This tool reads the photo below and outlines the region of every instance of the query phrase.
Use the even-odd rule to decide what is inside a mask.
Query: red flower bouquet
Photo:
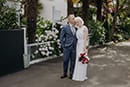
[[[88,56],[84,53],[81,53],[79,59],[80,62],[82,62],[82,64],[88,64],[89,60]]]

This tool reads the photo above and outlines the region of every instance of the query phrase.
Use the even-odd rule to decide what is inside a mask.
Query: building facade
[[[40,0],[40,4],[41,2],[43,6],[43,9],[40,14],[41,17],[42,15],[43,19],[48,20],[52,20],[50,21],[55,22],[59,20],[60,20],[61,17],[66,17],[67,15],[67,0]]]

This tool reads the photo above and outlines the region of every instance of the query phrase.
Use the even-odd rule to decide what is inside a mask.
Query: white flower
[[[35,57],[32,53],[31,57],[32,55],[32,58],[36,58]]]
[[[42,49],[43,48],[39,48],[40,52]]]
[[[48,51],[48,49],[49,48],[46,47],[42,48],[44,51]]]
[[[34,53],[34,54],[38,54],[38,50],[37,49]]]
[[[45,29],[45,33],[48,33],[47,29],[46,31]]]
[[[44,28],[48,26],[46,23],[44,26]]]
[[[52,45],[54,42],[55,41],[51,41]]]
[[[60,42],[59,38],[57,41],[58,42]]]
[[[50,50],[54,50],[54,48],[53,47],[49,47]]]
[[[55,35],[55,38],[58,38],[58,35]]]
[[[40,26],[41,28],[45,28],[46,27],[41,24]]]
[[[42,43],[44,43],[44,40],[42,40]]]
[[[54,27],[51,29],[54,31],[57,29]]]
[[[41,41],[42,40],[40,36],[38,39],[38,41]]]
[[[38,34],[36,34],[36,37],[38,37]]]
[[[46,56],[49,56],[49,50],[46,54]]]
[[[43,38],[45,36],[43,34],[39,37]]]
[[[43,46],[44,45],[40,45],[41,49]]]
[[[49,54],[52,54],[52,52],[49,52]]]
[[[58,48],[61,48],[61,46],[58,46]]]
[[[37,42],[38,42],[38,39],[34,40]]]
[[[43,51],[40,53],[43,55],[47,54]]]
[[[47,46],[50,46],[50,42],[47,42]]]
[[[64,26],[60,26],[60,30],[62,27]]]
[[[50,36],[49,35],[49,39],[52,39],[54,37]]]
[[[52,28],[52,31],[56,33],[56,35],[59,31],[55,28]]]
[[[41,48],[42,52],[43,51],[47,50],[45,48]]]
[[[51,35],[52,31],[49,30],[47,33],[49,35]]]
[[[45,36],[45,41],[49,40],[48,39],[48,36]]]
[[[59,32],[56,28],[55,31],[56,34],[59,33]]]

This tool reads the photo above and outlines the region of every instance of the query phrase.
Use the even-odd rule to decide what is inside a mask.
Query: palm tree
[[[73,4],[72,0],[67,0],[68,9],[67,7],[67,9],[68,15],[74,12],[73,5]]]
[[[83,19],[86,25],[88,18],[88,14],[89,4],[89,0],[82,0],[83,5],[82,8]]]
[[[103,0],[96,0],[97,13],[97,20],[101,21],[102,20],[102,16],[101,13]]]
[[[37,6],[38,0],[26,0],[26,10],[27,24],[27,33],[28,39],[28,43],[32,43],[35,42],[35,38],[36,24],[37,10]]]

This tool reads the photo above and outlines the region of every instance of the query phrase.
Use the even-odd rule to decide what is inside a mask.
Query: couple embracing
[[[67,77],[68,76],[67,71],[68,73],[68,67],[69,69],[69,78],[73,80],[79,81],[83,81],[87,79],[87,64],[83,64],[80,60],[79,62],[80,53],[85,53],[87,52],[88,42],[88,29],[84,24],[84,22],[82,18],[80,17],[75,17],[74,14],[70,14],[69,16],[68,14],[68,24],[62,27],[62,29],[60,35],[60,39],[61,45],[63,49],[63,75],[61,77],[62,79]]]

